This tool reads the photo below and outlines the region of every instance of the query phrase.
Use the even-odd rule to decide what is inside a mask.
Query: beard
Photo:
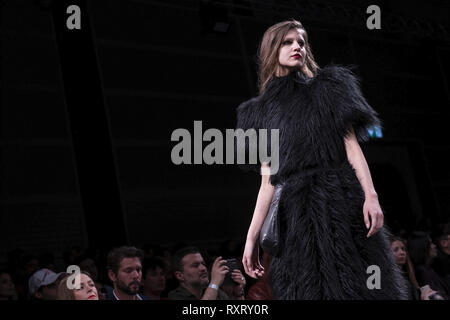
[[[123,292],[129,295],[134,295],[138,293],[140,288],[140,282],[136,281],[130,282],[128,285],[123,282],[119,280],[118,282],[117,280],[117,288]],[[136,285],[135,289],[131,287],[134,285]]]

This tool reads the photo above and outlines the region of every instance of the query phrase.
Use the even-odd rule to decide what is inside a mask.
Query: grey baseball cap
[[[58,273],[56,273],[49,269],[44,268],[37,271],[30,277],[28,284],[29,289],[29,293],[32,297],[40,287],[49,285],[55,282],[64,272]]]

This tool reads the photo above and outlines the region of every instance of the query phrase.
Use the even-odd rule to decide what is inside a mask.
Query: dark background
[[[235,107],[256,94],[256,50],[264,31],[272,24],[290,18],[299,19],[306,28],[316,60],[322,67],[330,63],[356,64],[362,80],[362,89],[368,101],[380,114],[384,124],[383,137],[362,145],[388,226],[395,231],[419,229],[428,230],[448,219],[450,210],[449,135],[449,114],[450,4],[446,1],[341,1],[166,1],[126,0],[53,2],[47,1],[4,1],[0,2],[0,97],[1,101],[0,148],[0,263],[4,262],[8,251],[17,248],[36,253],[53,252],[58,255],[71,246],[105,246],[115,244],[173,244],[181,241],[206,247],[216,245],[227,239],[244,240],[252,215],[260,181],[258,174],[241,172],[235,165],[174,165],[171,161],[171,133],[177,128],[185,128],[193,134],[194,119],[203,121],[203,131],[209,128],[224,130],[235,126]],[[66,14],[61,6],[78,3],[82,10],[82,32],[76,34],[65,29]],[[371,3],[381,7],[381,30],[368,30],[366,9]],[[213,31],[215,22],[229,22],[227,32]]]

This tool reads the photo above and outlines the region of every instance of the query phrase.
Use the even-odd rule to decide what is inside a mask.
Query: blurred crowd
[[[37,255],[18,249],[9,252],[7,263],[0,271],[0,300],[272,300],[268,278],[270,262],[270,256],[261,251],[260,260],[266,271],[260,279],[251,278],[245,274],[242,264],[243,243],[233,240],[227,240],[215,250],[208,250],[183,243],[169,247],[157,245],[125,246],[104,250],[93,248],[83,248],[74,247],[64,252],[62,265],[57,265],[53,253],[44,253]],[[391,237],[390,241],[393,257],[408,285],[411,300],[450,300],[450,223],[439,225],[434,232],[415,231],[408,234],[400,233]]]

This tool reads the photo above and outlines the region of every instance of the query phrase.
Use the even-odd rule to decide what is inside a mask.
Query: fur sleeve
[[[369,138],[368,129],[377,126],[382,127],[382,123],[377,112],[368,104],[361,91],[360,86],[360,79],[348,68],[340,66],[332,66],[323,69],[323,74],[331,80],[330,84],[325,89],[330,93],[330,103],[332,107],[334,116],[343,136],[348,135],[353,127],[358,142],[366,142]]]
[[[256,134],[261,127],[261,114],[257,110],[256,98],[253,98],[240,104],[236,110],[237,116],[237,122],[236,129],[241,129],[246,132],[249,129],[256,129]],[[250,163],[249,155],[250,153],[250,146],[249,139],[245,139],[245,148],[243,149],[239,149],[237,143],[237,139],[235,136],[234,145],[234,161],[242,170],[247,171],[254,171],[260,173],[260,168],[261,164],[259,160],[258,154],[258,150],[257,145],[253,147],[253,152],[256,152],[256,163]],[[237,158],[238,152],[242,152],[245,150],[245,164],[239,163]],[[257,144],[258,143],[257,136],[256,137]]]

